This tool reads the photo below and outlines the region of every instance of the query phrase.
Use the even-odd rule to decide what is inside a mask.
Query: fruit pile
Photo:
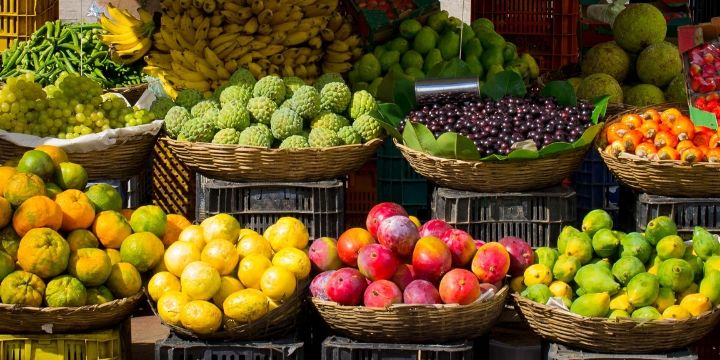
[[[536,94],[521,98],[506,97],[497,102],[487,97],[483,100],[441,103],[436,103],[411,111],[405,120],[398,126],[401,133],[408,121],[425,125],[437,137],[446,132],[454,132],[462,135],[473,141],[481,157],[494,154],[508,155],[513,149],[513,144],[526,140],[532,140],[538,149],[555,142],[573,142],[580,138],[586,129],[591,126],[591,119],[594,106],[586,102],[578,102],[578,106],[563,106],[558,104],[554,98],[541,97]]]
[[[360,36],[353,33],[351,20],[338,11],[338,0],[294,1],[218,1],[214,0],[192,1],[163,0],[159,31],[154,33],[152,48],[145,57],[147,73],[160,79],[169,95],[174,98],[176,89],[194,89],[208,93],[221,86],[230,79],[232,73],[240,68],[247,68],[258,79],[267,75],[294,76],[310,81],[327,72],[344,73],[351,69],[353,61],[364,53]]]
[[[310,285],[311,294],[317,298],[336,302],[341,305],[385,308],[395,304],[457,304],[466,305],[475,302],[490,290],[499,291],[507,274],[519,275],[532,260],[532,250],[529,244],[518,238],[509,237],[496,242],[487,243],[474,239],[466,232],[453,228],[442,220],[432,220],[422,225],[415,217],[410,217],[400,205],[393,203],[380,203],[373,207],[367,217],[367,229],[353,228],[344,232],[337,240],[328,237],[315,240],[309,248],[309,257],[317,274]]]
[[[503,37],[495,32],[493,23],[486,19],[479,19],[469,25],[454,17],[448,17],[447,11],[440,11],[429,16],[425,25],[414,19],[403,20],[399,28],[400,36],[384,44],[376,46],[372,52],[361,57],[354,65],[348,76],[354,90],[368,90],[371,94],[375,94],[384,77],[391,73],[398,77],[413,79],[422,79],[445,66],[449,60],[458,58],[461,50],[462,59],[471,73],[482,81],[503,70],[513,70],[525,79],[533,79],[539,77],[539,69],[535,60],[528,54],[518,55],[515,45],[506,41]]]
[[[660,10],[651,4],[632,4],[619,13],[613,24],[614,41],[599,44],[590,49],[583,58],[581,63],[582,77],[569,79],[576,88],[578,97],[589,100],[609,94],[611,103],[623,103],[636,106],[644,106],[670,102],[686,102],[686,92],[682,61],[677,47],[665,40],[667,29],[666,21]]]
[[[164,242],[168,246],[148,284],[149,295],[157,304],[158,314],[165,323],[183,327],[199,334],[210,334],[220,330],[226,319],[242,324],[256,321],[280,306],[298,292],[304,291],[303,285],[311,270],[310,260],[304,250],[309,240],[308,231],[300,220],[289,217],[281,218],[261,235],[249,229],[242,229],[237,220],[228,214],[220,214],[206,219],[199,225],[184,224],[171,240]]]
[[[0,129],[8,132],[30,134],[42,137],[56,137],[62,139],[72,139],[80,136],[103,131],[108,129],[139,125],[152,122],[156,117],[151,111],[128,107],[124,99],[111,95],[104,95],[100,84],[85,76],[64,73],[59,76],[55,83],[44,88],[34,80],[34,76],[29,73],[21,76],[6,79],[6,85],[0,88]]]
[[[558,248],[541,247],[535,250],[536,263],[528,267],[522,276],[515,277],[511,282],[512,288],[524,297],[543,304],[554,298],[564,303],[571,312],[587,317],[632,318],[640,321],[665,319],[676,320],[702,315],[720,302],[720,256],[715,255],[720,251],[720,244],[711,233],[700,227],[694,229],[691,245],[687,245],[677,234],[676,226],[670,217],[663,216],[650,220],[644,233],[632,232],[628,234],[613,230],[612,218],[604,210],[593,210],[584,217],[581,230],[568,226],[563,229],[558,239]]]
[[[234,73],[230,83],[216,92],[217,96],[205,101],[199,91],[191,89],[180,91],[174,103],[167,98],[161,98],[154,103],[151,111],[164,115],[166,132],[171,137],[179,140],[289,149],[329,147],[362,143],[382,136],[384,131],[378,120],[370,114],[378,108],[375,100],[366,90],[352,93],[339,74],[324,74],[315,81],[314,86],[306,85],[300,78],[269,75],[257,81],[247,69],[239,69]]]
[[[720,89],[720,49],[717,44],[710,43],[694,49],[690,50],[690,66],[689,70],[691,78],[690,83],[692,90],[697,93],[706,93],[718,90]]]
[[[703,96],[699,96],[695,99],[694,104],[696,108],[709,112],[713,113],[715,115],[718,122],[720,125],[720,92],[716,92]]]
[[[706,162],[720,162],[720,133],[703,126],[695,126],[688,117],[675,108],[671,108],[660,112],[654,109],[650,109],[640,114],[625,114],[620,121],[609,124],[605,130],[606,139],[608,144],[604,151],[608,155],[617,156],[623,153],[629,153],[644,158],[654,160],[680,160],[687,163]]]
[[[153,15],[149,12],[143,9],[137,9],[140,19],[135,18],[126,10],[117,8],[111,4],[107,4],[107,11],[110,17],[103,14],[100,16],[99,21],[106,33],[102,35],[101,39],[109,48],[109,54],[113,61],[122,64],[130,64],[140,59],[150,50],[151,44],[150,37],[155,29],[155,25],[153,19]]]
[[[162,242],[155,234],[148,232],[148,223],[140,211],[122,210],[122,199],[118,191],[108,184],[97,184],[87,187],[87,174],[81,165],[70,162],[62,149],[45,145],[26,152],[17,162],[17,167],[0,166],[0,241],[0,298],[4,304],[15,304],[24,306],[73,307],[105,303],[118,298],[130,297],[138,293],[142,286],[141,273],[151,268],[147,258],[158,253],[143,253],[153,244],[159,243],[160,256],[162,256]]]

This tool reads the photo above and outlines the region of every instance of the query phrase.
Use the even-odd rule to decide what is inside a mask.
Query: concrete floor
[[[158,317],[154,316],[141,316],[137,317],[133,317],[131,322],[132,336],[132,347],[131,351],[133,360],[143,360],[154,359],[154,346],[157,341],[165,338],[168,336],[169,332],[168,328],[162,325]]]

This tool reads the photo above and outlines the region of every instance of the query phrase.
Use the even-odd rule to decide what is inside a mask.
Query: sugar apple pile
[[[280,77],[272,75],[257,80],[247,75],[246,71],[240,70],[230,78],[230,82],[220,87],[209,99],[193,89],[180,91],[174,103],[165,100],[155,106],[165,111],[165,130],[168,136],[177,140],[287,149],[300,149],[358,144],[383,136],[384,131],[379,122],[372,114],[378,108],[374,97],[367,91],[363,90],[353,93],[339,74],[330,73],[319,76],[314,84],[307,84],[297,77]]]

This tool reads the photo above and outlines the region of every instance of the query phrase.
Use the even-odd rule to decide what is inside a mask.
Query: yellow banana
[[[325,61],[335,63],[342,63],[351,60],[352,56],[352,53],[348,52],[337,52],[330,50],[326,50]]]
[[[224,29],[223,34],[238,34],[243,31],[244,27],[243,25],[231,23],[230,24],[226,24],[223,28]]]
[[[209,81],[191,81],[185,80],[174,75],[168,74],[165,78],[175,87],[183,89],[194,89],[202,92],[211,90],[211,85]]]
[[[192,49],[194,46],[194,42],[192,43],[188,41],[182,36],[178,35],[179,36],[174,36],[180,46],[185,49]]]
[[[336,11],[331,14],[327,24],[328,28],[332,31],[336,31],[341,27],[344,20],[342,14],[341,14],[337,11]]]
[[[254,34],[258,29],[259,25],[257,19],[258,18],[251,18],[245,23],[244,28],[244,32],[247,34]]]
[[[224,66],[222,66],[215,69],[219,78],[222,80],[226,80],[230,78],[231,74]]]
[[[101,25],[104,29],[110,33],[115,34],[120,34],[125,33],[129,31],[132,31],[132,27],[121,25],[114,22],[110,19],[104,15],[100,15],[100,21]]]
[[[165,31],[165,29],[161,29],[158,33],[161,37],[163,40],[171,50],[179,50],[183,48],[178,44],[177,40],[173,37],[172,33]]]
[[[292,7],[283,7],[283,8],[273,11],[273,16],[270,23],[274,25],[286,22],[289,15],[291,13]]]
[[[252,10],[255,15],[257,15],[264,10],[265,6],[264,5],[264,1],[262,0],[251,0],[250,3]]]
[[[219,76],[216,71],[216,70],[211,67],[205,63],[198,61],[195,66],[197,70],[207,78],[210,79],[215,80],[219,80]]]
[[[303,64],[307,63],[308,57],[308,55],[300,54],[295,58],[295,63],[298,64]]]
[[[110,56],[113,61],[120,64],[127,65],[132,63],[142,58],[145,53],[149,50],[151,44],[150,40],[146,38],[138,44],[136,48],[131,49],[131,51],[123,51],[122,53],[110,48]]]
[[[191,25],[192,28],[197,29],[201,26],[205,18],[206,17],[196,17],[198,18],[190,19]]]
[[[195,8],[201,8],[202,6],[202,2],[204,1],[200,0],[192,0],[192,3]]]
[[[215,52],[209,48],[206,47],[204,50],[204,57],[207,62],[212,66],[216,68],[223,67],[223,63]]]
[[[283,76],[288,76],[286,77],[293,76],[295,75],[293,68],[289,65],[287,64],[283,67],[282,72]]]
[[[222,43],[216,47],[211,47],[213,52],[219,57],[222,59],[225,59],[235,47],[237,44],[237,42],[233,40]]]
[[[344,41],[350,48],[354,48],[359,46],[361,42],[361,38],[357,35],[352,35],[344,40]]]
[[[109,45],[113,44],[120,45],[133,45],[137,44],[140,40],[134,32],[130,31],[130,32],[123,34],[107,34],[101,35],[102,42]]]
[[[322,68],[323,72],[328,73],[326,72],[344,73],[352,69],[352,64],[348,62],[342,63],[331,63],[327,62],[322,64]]]
[[[196,36],[195,34],[196,39],[201,39],[203,40],[208,39],[208,35],[210,27],[210,18],[204,17],[200,25],[201,26],[196,29]]]
[[[204,16],[204,15],[199,9],[199,8],[194,7],[187,9],[187,14],[192,18]]]
[[[259,50],[264,48],[268,46],[268,44],[264,42],[258,41],[260,40],[255,40],[249,44],[250,49],[253,50]]]
[[[270,35],[273,31],[273,29],[271,25],[269,24],[261,24],[258,29],[258,33],[262,35]]]
[[[328,4],[322,4],[320,5],[313,6],[304,9],[304,14],[306,17],[310,17],[330,15],[338,6],[332,6]]]
[[[182,37],[186,42],[191,43],[195,43],[197,38],[197,34],[193,23],[193,19],[186,15],[183,15],[177,20],[179,24],[179,37]]]
[[[237,70],[239,66],[236,60],[232,60],[225,63],[225,69],[230,72],[232,73],[236,71]]]
[[[255,37],[253,42],[256,42],[261,43],[266,45],[269,44],[272,39],[272,37],[267,35],[260,35]]]
[[[312,47],[316,49],[320,49],[322,46],[322,38],[319,36],[313,36],[308,42],[308,44]]]
[[[198,72],[182,66],[178,63],[172,63],[172,69],[176,76],[184,80],[189,81],[205,81],[208,79],[204,75]]]
[[[343,24],[339,30],[335,32],[335,39],[344,40],[346,39],[351,35],[352,31],[352,25],[347,22]]]
[[[262,69],[258,64],[252,62],[247,64],[248,70],[257,78],[261,78],[263,74]]]
[[[284,56],[281,54],[275,54],[270,57],[270,62],[273,64],[278,65],[282,65],[285,61]]]
[[[273,11],[269,9],[264,9],[264,10],[260,12],[257,16],[257,17],[259,24],[271,24],[273,16]]]
[[[363,49],[361,47],[357,47],[352,49],[352,54],[354,59],[361,57],[364,53]]]
[[[223,30],[221,27],[211,27],[208,32],[207,38],[212,39],[216,38],[222,34]]]
[[[171,50],[170,53],[171,58],[173,62],[176,62],[187,68],[194,68],[194,63],[192,62],[187,61],[185,57],[183,56],[183,52],[181,51],[175,50]]]
[[[298,49],[298,54],[301,55],[307,56],[311,55],[313,51],[310,48],[306,47],[301,47],[299,48]]]
[[[297,76],[303,78],[307,75],[307,70],[305,66],[303,65],[297,65],[294,70],[296,75]]]
[[[153,18],[153,14],[141,8],[137,9],[140,18],[140,22],[144,24],[152,23],[154,22]]]
[[[305,17],[302,11],[299,7],[295,6],[291,11],[286,18],[286,21],[297,21],[301,20]]]
[[[148,66],[143,67],[143,72],[151,76],[158,77],[158,74],[163,70],[160,68],[155,66],[151,66],[147,65]]]
[[[118,24],[122,26],[133,27],[140,27],[144,24],[140,20],[136,19],[132,16],[123,12],[121,9],[117,8],[111,4],[108,4],[107,9],[108,13],[113,20]]]
[[[289,32],[293,30],[298,26],[299,22],[300,21],[289,21],[291,22],[287,22],[279,24],[273,26],[273,32],[276,33],[285,32]]]
[[[318,1],[316,0],[301,0],[296,2],[296,5],[300,6],[302,8],[308,7],[313,5]]]
[[[271,74],[275,75],[280,74],[280,68],[279,66],[274,64],[270,64],[270,65],[267,72],[269,73],[267,74]]]
[[[310,77],[317,77],[319,74],[319,70],[317,65],[315,64],[311,64],[306,66],[307,75],[305,76]]]
[[[287,33],[283,32],[274,32],[270,35],[271,39],[270,44],[283,44],[287,36]]]
[[[210,19],[210,23],[212,27],[220,27],[222,24],[224,20],[224,16],[222,15],[213,15]]]
[[[139,52],[140,54],[136,60],[143,56],[149,49],[151,45],[150,39],[144,38],[139,42],[135,44],[131,47],[125,47],[121,48],[115,47],[111,47],[114,53],[115,53],[121,57],[125,58],[126,57],[130,57],[134,58]]]
[[[282,5],[281,2],[281,0],[266,0],[264,5],[266,10],[268,9],[274,12],[280,9]]]
[[[346,42],[340,40],[336,40],[329,45],[328,44],[327,49],[336,52],[347,52],[351,49],[350,48]]]
[[[272,56],[281,52],[285,47],[281,45],[269,45],[263,49],[259,50],[260,53],[264,56],[268,57]]]
[[[162,38],[155,38],[157,39],[153,39],[153,46],[154,48],[163,52],[167,53],[171,50],[167,44],[166,44]]]
[[[193,46],[192,48],[193,52],[198,53],[202,53],[203,51],[203,49],[207,48],[208,44],[207,40],[203,39],[202,40],[198,40]]]
[[[249,52],[249,48],[245,46],[238,46],[231,51],[226,58],[226,59],[235,60],[242,58],[241,57],[245,56]]]
[[[170,54],[164,54],[157,52],[153,51],[148,53],[145,57],[145,59],[148,65],[166,69],[170,69],[172,64],[175,62]]]
[[[332,42],[334,39],[334,33],[331,29],[327,28],[323,28],[322,30],[321,28],[320,34],[324,42]]]
[[[321,16],[317,16],[319,17],[306,18],[300,21],[297,30],[300,31],[308,31],[312,29],[319,28],[324,28],[327,23],[327,19]]]
[[[202,6],[203,11],[208,14],[213,13],[217,6],[217,4],[215,0],[204,0]]]
[[[284,45],[288,46],[292,46],[300,44],[309,40],[310,36],[310,34],[306,31],[300,31],[289,34],[285,40]]]
[[[299,49],[297,48],[287,48],[283,53],[286,59],[293,59],[297,57],[299,53]]]
[[[252,62],[252,55],[248,53],[249,54],[242,55],[237,61],[239,65],[246,65]]]

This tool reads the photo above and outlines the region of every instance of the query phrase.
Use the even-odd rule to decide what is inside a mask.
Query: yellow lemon
[[[301,280],[305,279],[309,276],[311,269],[311,263],[307,254],[302,250],[294,248],[283,248],[274,255],[272,259],[273,265],[285,268],[293,273],[296,279]]]
[[[524,276],[524,285],[529,286],[536,284],[544,284],[549,286],[552,281],[552,273],[548,266],[541,264],[534,264],[525,269]]]
[[[164,264],[168,271],[176,276],[181,276],[183,271],[188,264],[200,260],[201,258],[200,250],[193,245],[192,243],[183,241],[177,241],[169,246],[164,253]]]
[[[184,305],[191,301],[190,297],[179,291],[169,291],[164,294],[158,299],[157,304],[158,313],[161,319],[166,323],[172,325],[180,325],[180,313]]]
[[[549,287],[550,291],[553,295],[553,297],[565,298],[571,300],[572,300],[573,296],[573,291],[571,287],[567,283],[560,281],[553,281]]]
[[[239,260],[239,255],[235,247],[231,242],[224,240],[212,240],[206,244],[201,254],[201,261],[208,263],[216,269],[222,275],[227,275],[233,272]]]
[[[233,277],[229,276],[222,276],[221,281],[220,290],[214,295],[212,299],[214,304],[218,306],[221,309],[223,309],[223,303],[228,296],[233,293],[245,289],[241,282],[237,279]]]
[[[256,289],[245,289],[236,292],[228,296],[223,303],[224,312],[227,317],[232,319],[241,323],[248,323],[259,319],[269,312],[269,304],[268,299],[264,293]]]
[[[688,294],[681,300],[680,305],[682,307],[686,310],[693,316],[698,316],[708,311],[712,308],[712,304],[707,296],[700,294]]]
[[[277,301],[282,301],[292,296],[296,288],[296,278],[294,274],[285,268],[276,266],[272,266],[263,273],[260,282],[261,290],[267,297]]]
[[[182,291],[195,300],[209,300],[215,295],[220,288],[221,280],[220,276],[216,269],[208,264],[201,261],[197,261],[189,264],[184,269],[180,278]]]
[[[293,247],[299,249],[304,249],[307,245],[309,241],[309,236],[308,231],[304,224],[298,219],[290,217],[281,217],[277,222],[266,229],[263,235],[270,243],[275,252],[287,247]]]
[[[265,270],[272,266],[272,262],[267,258],[259,254],[251,254],[241,260],[238,267],[238,278],[246,288],[252,288],[260,290],[260,279]]]
[[[184,305],[180,314],[180,319],[182,326],[199,334],[210,334],[216,332],[220,327],[222,323],[222,312],[213,304],[207,301],[201,300],[193,300]]]
[[[665,310],[662,314],[662,319],[669,319],[678,320],[690,318],[691,316],[690,312],[680,305],[672,305],[665,309]]]
[[[237,219],[228,214],[222,213],[210,217],[202,221],[200,225],[203,229],[204,238],[206,242],[217,240],[225,240],[233,244],[237,243],[241,227]]]
[[[199,225],[190,225],[181,231],[178,237],[177,241],[182,242],[188,242],[192,244],[200,251],[204,248],[206,241],[204,237],[204,232],[203,228]]]
[[[269,259],[271,259],[274,253],[269,241],[263,237],[263,236],[253,232],[245,235],[241,235],[240,239],[237,245],[237,250],[241,259],[252,254],[259,254]]]
[[[181,287],[180,280],[176,276],[169,272],[159,272],[152,277],[149,281],[147,286],[148,292],[153,301],[157,302],[161,296],[170,291],[180,291]]]

